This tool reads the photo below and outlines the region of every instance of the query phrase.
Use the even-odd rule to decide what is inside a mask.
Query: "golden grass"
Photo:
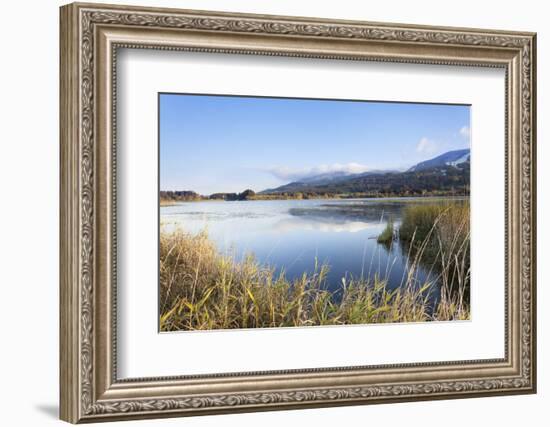
[[[194,236],[179,229],[170,233],[161,233],[160,246],[160,327],[162,331],[277,327],[378,323],[460,320],[470,319],[469,306],[465,297],[469,280],[469,233],[453,228],[454,220],[444,218],[440,211],[423,241],[415,246],[415,230],[412,235],[409,256],[410,264],[401,286],[393,290],[388,288],[386,279],[377,276],[367,279],[342,278],[339,297],[326,289],[326,278],[329,266],[320,264],[311,275],[305,273],[298,279],[291,281],[282,273],[277,275],[274,269],[260,264],[250,255],[240,262],[228,255],[220,254],[205,232]],[[430,294],[433,283],[418,283],[416,272],[427,247],[433,244],[432,235],[439,235],[438,273],[436,279],[442,283],[441,297],[437,306],[432,310],[430,306]],[[443,229],[454,238],[442,234]]]
[[[470,206],[468,201],[461,202],[439,203],[424,205],[412,205],[405,208],[402,223],[399,230],[400,238],[408,245],[416,251],[422,248],[422,255],[421,260],[426,264],[430,264],[439,270],[441,274],[440,280],[451,290],[459,287],[469,291],[470,267]]]
[[[469,231],[470,206],[468,201],[463,200],[461,201],[445,202],[447,201],[422,204],[415,204],[404,207],[402,223],[400,227],[400,238],[409,242],[416,238],[416,242],[423,242],[430,235],[438,235],[445,239],[451,239],[459,238],[463,241]]]
[[[394,235],[394,223],[392,218],[390,218],[387,223],[386,226],[380,235],[378,236],[377,241],[379,243],[383,243],[387,245],[391,243],[393,239]]]

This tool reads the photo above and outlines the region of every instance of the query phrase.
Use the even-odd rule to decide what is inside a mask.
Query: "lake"
[[[376,239],[386,226],[388,219],[392,218],[396,227],[400,224],[403,208],[409,204],[434,202],[426,198],[389,198],[385,199],[346,199],[227,201],[183,202],[160,208],[162,230],[167,232],[179,228],[195,234],[206,229],[210,238],[215,242],[220,252],[240,260],[248,254],[253,254],[258,262],[274,267],[278,271],[283,271],[288,279],[298,278],[305,272],[310,273],[315,270],[315,265],[326,263],[330,268],[327,278],[327,286],[332,292],[341,289],[343,278],[373,278],[375,274],[382,278],[387,278],[387,288],[394,289],[403,284],[407,273],[408,257],[399,240],[394,240],[391,247],[378,243]],[[415,273],[419,283],[435,279],[435,274],[420,266]],[[438,299],[438,287],[434,286],[432,292],[434,301]]]

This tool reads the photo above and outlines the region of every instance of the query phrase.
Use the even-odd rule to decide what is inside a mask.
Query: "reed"
[[[415,253],[422,247],[422,253],[419,261],[429,268],[436,269],[440,275],[440,280],[448,290],[466,293],[464,299],[468,300],[470,277],[470,206],[468,201],[450,203],[438,203],[423,205],[422,204],[409,206],[404,210],[402,223],[399,230],[400,239]]]
[[[382,243],[387,245],[391,243],[393,239],[394,235],[394,223],[392,218],[389,218],[385,228],[384,229],[380,235],[378,236],[377,241],[378,243]]]

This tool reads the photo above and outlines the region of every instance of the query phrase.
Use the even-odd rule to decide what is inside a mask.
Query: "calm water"
[[[288,279],[300,277],[304,272],[313,272],[316,261],[330,265],[327,287],[334,291],[340,289],[343,277],[372,277],[376,274],[388,280],[388,288],[395,288],[402,285],[406,273],[407,257],[398,240],[394,240],[392,247],[377,243],[376,239],[385,227],[388,218],[392,217],[397,227],[400,223],[403,208],[412,203],[426,203],[426,199],[352,199],[348,200],[308,200],[183,202],[173,206],[161,207],[161,228],[166,232],[178,227],[195,234],[206,229],[210,238],[215,241],[220,252],[230,254],[238,260],[252,252],[258,261],[284,271]],[[420,282],[434,278],[427,270],[420,268],[416,274]],[[432,296],[437,299],[438,294],[436,285]]]

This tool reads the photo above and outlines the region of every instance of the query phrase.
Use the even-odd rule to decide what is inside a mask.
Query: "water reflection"
[[[306,217],[293,217],[282,219],[275,224],[274,229],[284,233],[296,230],[309,230],[330,233],[330,232],[339,233],[354,233],[375,228],[377,231],[381,226],[379,224],[375,224],[358,221],[341,219],[332,221],[326,218]]]

